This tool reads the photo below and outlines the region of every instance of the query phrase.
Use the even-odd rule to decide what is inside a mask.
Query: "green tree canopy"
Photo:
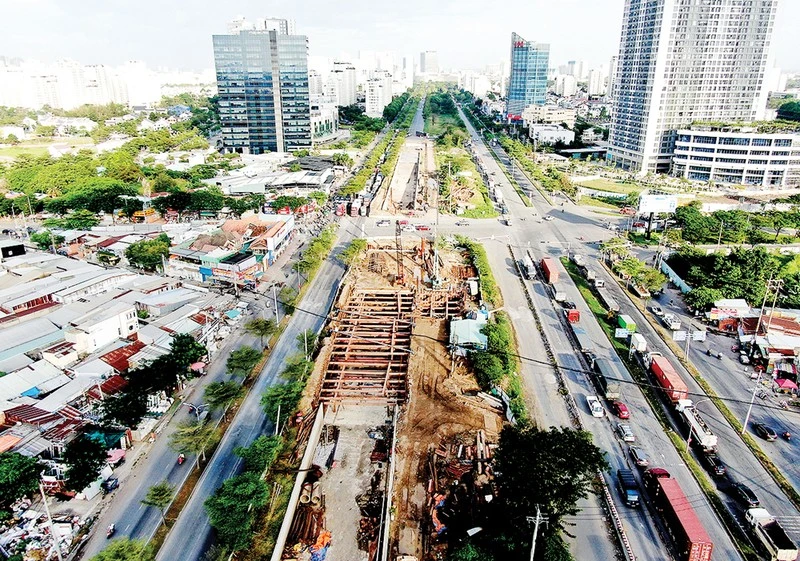
[[[0,509],[6,509],[19,498],[30,495],[38,489],[40,467],[36,459],[13,452],[2,452],[0,456]]]
[[[204,392],[204,401],[213,409],[224,408],[229,405],[244,393],[244,389],[240,383],[235,381],[226,381],[222,382],[213,382],[207,385]]]
[[[205,452],[210,448],[215,445],[219,438],[219,432],[211,425],[203,422],[191,421],[186,421],[179,424],[175,431],[170,436],[170,447],[178,452],[188,454],[198,454],[205,460]]]
[[[167,235],[162,233],[156,239],[147,239],[132,243],[125,249],[125,255],[128,260],[133,266],[149,271],[154,271],[163,266],[163,260],[169,256],[169,251],[171,243]]]
[[[252,472],[260,475],[264,471],[269,469],[275,461],[282,450],[283,440],[277,436],[269,436],[263,435],[258,438],[248,447],[237,447],[233,452],[244,460],[244,470],[248,472]]]
[[[211,526],[215,528],[218,538],[222,544],[234,551],[242,550],[248,547],[252,539],[252,531],[257,509],[267,503],[269,496],[269,490],[266,483],[261,480],[257,474],[246,472],[225,481],[215,493],[205,501],[205,507]]]
[[[262,318],[255,318],[244,324],[245,331],[254,336],[259,337],[262,348],[265,346],[265,337],[267,340],[279,330],[275,320]]]
[[[253,347],[243,346],[233,351],[226,362],[226,367],[228,372],[234,375],[239,375],[246,376],[262,358],[262,353]]]
[[[790,101],[780,106],[777,111],[777,118],[783,120],[800,121],[800,102],[796,101]]]
[[[98,441],[91,438],[85,434],[82,434],[67,444],[63,457],[64,462],[67,466],[66,475],[66,487],[72,491],[79,492],[86,488],[98,478],[102,467],[107,461],[107,452],[104,446]]]
[[[35,244],[43,251],[50,251],[53,247],[58,248],[64,243],[65,237],[52,233],[49,229],[45,229],[30,235],[30,241]]]
[[[132,540],[128,538],[120,538],[112,541],[99,553],[91,558],[90,561],[153,561],[155,558],[153,553],[144,541],[136,540]]]
[[[172,501],[175,495],[176,487],[165,480],[153,485],[149,488],[145,497],[141,502],[144,506],[154,507],[158,509],[162,519],[162,523],[166,524],[165,515],[165,509]]]

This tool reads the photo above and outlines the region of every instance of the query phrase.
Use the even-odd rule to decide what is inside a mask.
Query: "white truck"
[[[681,323],[679,319],[672,314],[664,314],[661,318],[661,320],[666,327],[671,330],[675,331],[681,329]]]
[[[747,511],[746,518],[756,534],[767,549],[771,557],[771,561],[795,561],[799,553],[797,546],[786,533],[775,518],[766,509],[760,508],[752,508]]]
[[[588,395],[586,398],[587,404],[590,412],[593,417],[601,418],[605,416],[605,411],[599,399],[596,395]]]

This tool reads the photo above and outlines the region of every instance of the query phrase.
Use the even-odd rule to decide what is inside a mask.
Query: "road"
[[[249,446],[258,436],[272,432],[272,423],[267,419],[259,400],[267,387],[276,382],[288,359],[298,352],[296,338],[300,333],[310,329],[317,331],[321,329],[334,298],[345,268],[335,257],[360,231],[360,224],[346,218],[341,221],[336,245],[330,257],[324,261],[283,333],[275,345],[263,369],[240,408],[197,484],[194,491],[167,537],[157,556],[158,561],[198,561],[212,542],[213,536],[203,504],[225,480],[237,474],[241,467],[241,459],[232,453],[237,446]]]
[[[590,212],[568,202],[553,208],[516,167],[509,163],[515,179],[525,191],[530,193],[535,208],[525,207],[505,177],[472,126],[464,118],[477,150],[501,187],[508,210],[514,220],[514,227],[507,228],[509,242],[518,253],[529,250],[534,258],[550,255],[558,257],[570,249],[590,247],[579,238],[596,241],[611,235]],[[563,367],[569,389],[578,403],[585,426],[594,435],[596,443],[605,451],[612,468],[611,479],[618,468],[630,466],[627,449],[614,434],[613,425],[616,421],[609,415],[601,419],[594,418],[586,411],[585,396],[596,392],[581,371],[585,368],[581,363],[568,338],[560,309],[555,308],[545,285],[538,281],[525,281],[543,325],[545,335],[556,352],[556,361]],[[676,478],[695,509],[715,544],[715,557],[723,559],[740,559],[739,553],[704,497],[698,484],[686,467],[637,386],[631,384],[626,390],[624,397],[632,413],[629,423],[639,438],[638,443],[646,449],[655,464],[665,468]],[[620,503],[618,493],[611,489],[634,553],[642,559],[664,558],[664,546],[658,535],[658,518],[647,514],[649,509],[632,510]],[[565,278],[558,282],[567,292],[568,299],[577,303],[582,315],[581,324],[595,343],[600,355],[619,362],[601,328],[586,306],[576,288],[562,269]],[[503,263],[496,263],[502,253],[498,242],[485,242],[490,259],[494,258],[493,271],[498,272],[497,280],[504,295],[520,284],[509,258]],[[523,356],[538,364],[544,356],[528,352],[528,342],[535,331],[530,323],[514,321]],[[593,511],[585,510],[575,520],[581,527],[597,518]],[[589,552],[582,551],[580,539],[577,545],[579,559]],[[540,222],[533,216],[541,217],[548,214],[554,219]],[[500,149],[496,151],[502,162],[507,159],[507,155]]]

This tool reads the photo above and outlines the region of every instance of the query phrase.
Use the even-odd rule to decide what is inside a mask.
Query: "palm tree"
[[[165,480],[150,487],[147,492],[146,497],[140,502],[146,506],[150,506],[158,508],[163,522],[166,526],[165,509],[172,501],[175,493],[175,487]]]
[[[246,323],[244,327],[245,331],[260,338],[261,345],[264,347],[264,339],[266,336],[267,339],[277,332],[278,328],[276,323],[273,319],[255,318]]]

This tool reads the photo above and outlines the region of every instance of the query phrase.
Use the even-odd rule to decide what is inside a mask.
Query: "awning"
[[[202,362],[197,362],[190,365],[191,370],[197,372],[203,370],[204,367],[205,369],[206,363]]]
[[[794,381],[787,379],[783,378],[775,379],[775,383],[780,389],[787,390],[794,390],[799,389],[797,385]]]

